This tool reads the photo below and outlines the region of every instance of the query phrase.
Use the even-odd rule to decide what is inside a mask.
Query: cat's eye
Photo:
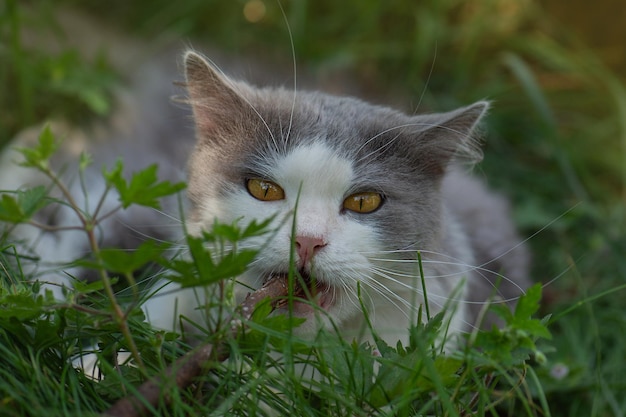
[[[280,186],[275,183],[271,181],[266,180],[257,178],[253,178],[246,181],[246,186],[249,193],[255,198],[262,201],[274,201],[281,200],[285,198],[284,190]]]
[[[346,198],[343,203],[343,208],[350,211],[363,214],[371,213],[378,209],[383,204],[383,198],[381,194],[373,192],[363,192],[359,193],[353,194]]]

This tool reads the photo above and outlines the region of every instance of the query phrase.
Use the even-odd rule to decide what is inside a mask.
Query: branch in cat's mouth
[[[293,301],[293,312],[297,315],[308,315],[314,312],[314,304],[326,310],[334,304],[334,292],[332,286],[320,280],[317,280],[305,271],[300,271],[293,276],[293,291],[290,298],[289,290],[289,274],[285,273],[279,274],[271,274],[266,278],[265,283],[273,280],[277,280],[281,282],[285,292],[281,294],[276,294],[277,300],[275,305],[276,309],[284,309],[289,308],[290,299]]]

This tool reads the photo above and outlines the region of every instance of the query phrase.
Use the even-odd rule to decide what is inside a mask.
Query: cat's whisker
[[[335,298],[337,298],[336,293],[342,294],[346,296],[350,304],[360,311],[361,307],[358,297],[357,291],[353,287],[347,280],[343,278],[339,280],[338,285],[333,285],[333,290],[335,293]]]
[[[415,116],[420,107],[426,93],[433,74],[437,57],[438,44],[435,41],[433,57],[428,75],[425,82],[424,87],[421,93],[417,104],[413,112]]]
[[[424,266],[429,264],[438,265],[445,265],[462,267],[465,270],[457,271],[453,274],[443,275],[430,275],[425,279],[438,278],[444,278],[456,275],[468,274],[474,272],[479,274],[488,281],[484,274],[491,274],[500,279],[514,286],[520,293],[520,295],[526,292],[516,281],[497,271],[486,268],[484,267],[505,255],[501,255],[480,265],[472,265],[450,255],[438,252],[421,250],[420,253],[428,255],[432,255],[449,259],[451,261],[443,261],[434,259],[422,258],[421,262]],[[377,258],[371,257],[370,260],[378,262],[405,263],[412,263],[419,264],[417,257],[414,259],[396,259],[388,257]],[[418,251],[408,250],[391,251],[379,252],[389,254],[414,253]],[[490,283],[494,289],[496,284]],[[508,250],[505,254],[509,252]]]
[[[373,254],[381,254],[386,255],[391,254],[395,255],[400,254],[404,254],[408,253],[412,255],[417,259],[417,253],[423,254],[443,257],[451,259],[459,259],[446,253],[430,250],[420,249],[409,249],[409,247],[404,248],[389,250],[380,250],[368,252],[363,250],[361,253],[366,255]]]
[[[372,295],[367,289],[368,288],[375,293],[384,299],[389,305],[393,305],[400,313],[407,318],[409,318],[409,313],[405,307],[410,307],[410,303],[400,297],[392,291],[390,291],[383,285],[376,281],[369,280],[365,281],[361,281],[362,286],[367,290],[361,292],[361,296],[365,295],[369,300],[367,304],[371,310],[369,314],[375,314],[378,306]],[[361,304],[354,285],[343,284],[344,292],[348,297],[351,303],[356,309],[361,310]]]
[[[501,258],[507,255],[516,249],[523,246],[532,239],[546,230],[552,225],[559,220],[578,207],[583,202],[578,202],[545,225],[538,230],[515,245],[506,251],[497,256],[481,266],[485,265]]]
[[[293,93],[291,107],[289,114],[289,124],[286,136],[283,142],[283,152],[286,153],[287,149],[286,149],[293,125],[293,118],[295,113],[298,88],[297,68],[297,64],[295,46],[293,35],[290,24],[285,11],[281,3],[278,2],[288,34],[290,43],[292,59],[293,77]]]
[[[365,161],[373,155],[380,153],[385,151],[385,149],[393,145],[393,144],[401,135],[401,131],[397,135],[392,138],[379,148],[378,148],[363,156],[358,159],[359,162]],[[401,126],[381,132],[374,136],[364,143],[361,147],[357,149],[356,154],[358,154],[368,143],[389,132],[398,129],[411,125],[407,125],[405,126]]]
[[[390,271],[385,269],[373,267],[374,272],[380,277],[387,279],[393,282],[393,283],[411,291],[415,291],[421,295],[422,291],[421,287],[416,287],[401,280],[394,279],[391,275],[400,276],[398,277],[416,279],[416,277],[410,274],[399,273],[395,271]],[[434,295],[437,297],[455,302],[456,303],[472,305],[483,305],[487,303],[505,304],[516,301],[520,296],[504,297],[499,297],[496,299],[485,301],[472,301],[462,297],[460,298],[456,298]],[[515,282],[509,280],[509,282],[519,288],[520,294],[523,294],[523,289],[518,286]],[[427,276],[425,279],[440,278],[435,276]],[[492,287],[497,291],[496,285],[492,283]],[[499,274],[500,278],[507,279],[504,276]],[[485,270],[490,273],[494,273],[493,271]],[[456,277],[452,274],[447,277]],[[430,300],[430,294],[428,294]]]
[[[174,216],[174,214],[168,212],[161,209],[153,208],[151,208],[152,211],[156,213],[160,216],[174,222],[179,226],[184,224],[184,221],[179,217]]]
[[[357,154],[369,144],[378,138],[392,131],[400,129],[405,129],[410,127],[433,128],[437,128],[445,130],[450,133],[454,133],[463,136],[467,135],[463,132],[449,127],[442,124],[428,123],[408,123],[406,124],[398,125],[384,130],[371,137],[367,140],[356,150],[355,154]],[[387,148],[392,145],[395,140],[399,138],[402,132],[399,133],[380,147],[361,157],[356,161],[361,162],[367,159],[373,155],[382,152]],[[464,153],[474,157],[473,159],[480,159],[479,155],[481,153],[476,150],[467,148],[468,149],[463,149]]]
[[[417,278],[414,276],[408,276],[412,278],[411,283],[404,282],[403,280],[392,277],[395,275],[398,276],[403,276],[396,272],[375,267],[371,267],[371,271],[373,272],[376,277],[384,279],[394,284],[403,291],[406,290],[410,293],[411,292],[416,292],[421,295],[423,294],[421,287],[417,285]],[[395,293],[395,291],[391,290],[379,282],[380,285],[387,289],[391,293]]]
[[[371,137],[362,144],[355,152],[357,156],[361,151],[363,149],[370,143],[380,137],[386,134],[395,130],[401,129],[414,126],[413,122],[408,124],[396,126],[382,131]],[[388,147],[392,145],[395,140],[399,137],[401,133],[400,133],[383,145],[385,148],[379,148],[371,152],[370,153],[359,158],[358,163],[365,160],[374,154],[379,152],[380,150]]]
[[[478,271],[487,272],[497,275],[498,277],[506,279],[504,276],[494,271],[484,268],[467,264],[462,262],[455,262],[432,260],[426,260],[422,259],[421,264],[426,265],[431,264],[438,265],[457,266],[463,268],[446,274],[430,274],[425,276],[424,279],[442,279],[454,277],[465,276],[470,273]],[[379,262],[386,262],[402,264],[415,264],[416,270],[421,261],[415,260],[401,259],[397,260],[389,259],[375,259]],[[416,273],[396,273],[400,276],[409,278],[413,277],[414,279]]]
[[[171,227],[153,224],[144,224],[133,226],[122,222],[118,222],[121,224],[129,231],[134,235],[143,239],[144,240],[149,240],[154,242],[168,244],[172,243],[170,237],[175,233],[165,233],[151,234],[144,231],[142,229],[156,230],[158,228],[161,233],[164,230],[171,229]],[[180,226],[176,226],[177,231]]]
[[[375,291],[393,305],[406,316],[409,317],[409,312],[408,314],[407,309],[413,308],[411,302],[399,296],[380,283],[370,282],[372,283],[368,283],[368,287]]]
[[[465,267],[467,269],[448,274],[428,275],[423,278],[426,280],[437,280],[449,278],[452,279],[458,278],[467,279],[470,273],[474,273],[483,278],[493,290],[495,290],[499,297],[498,299],[508,303],[516,300],[525,293],[524,289],[516,282],[502,274],[486,268],[469,266],[463,263],[432,261],[432,263],[436,264]],[[506,282],[513,286],[517,291],[519,295],[506,297],[501,294],[497,283],[487,277],[485,274],[491,274],[501,281]],[[405,278],[415,279],[415,275],[408,273],[400,273],[381,268],[380,270],[387,272],[391,272],[395,275]],[[403,284],[400,280],[397,284]],[[407,288],[411,286],[406,284]]]
[[[377,290],[381,295],[385,294],[389,294],[394,297],[398,300],[406,307],[411,307],[410,301],[398,295],[396,291],[392,290],[388,287],[378,280],[366,280],[365,284],[371,288]],[[415,288],[401,281],[391,277],[389,271],[380,270],[375,268],[370,268],[370,270],[373,274],[373,277],[383,278],[388,280],[396,284],[398,284],[402,287],[411,291],[416,291],[419,293],[421,292]]]

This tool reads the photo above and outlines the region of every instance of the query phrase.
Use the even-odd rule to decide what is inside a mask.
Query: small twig
[[[137,394],[120,399],[101,416],[111,417],[137,417],[145,415],[162,400],[169,403],[171,399],[167,394],[172,388],[183,389],[189,386],[197,376],[209,370],[214,363],[223,361],[228,358],[229,352],[223,348],[223,339],[217,342],[204,344],[186,354],[165,369],[164,373],[145,382],[137,389]],[[230,334],[234,337],[241,328],[243,321],[250,320],[255,308],[260,301],[270,298],[273,310],[280,307],[288,288],[284,278],[274,277],[265,283],[263,287],[248,295],[244,301],[239,305],[234,316],[224,322],[230,326]]]
[[[26,223],[41,230],[50,232],[69,231],[73,230],[76,231],[84,231],[84,226],[52,226],[42,223],[35,221],[31,219]]]
[[[187,354],[180,358],[166,369],[163,375],[150,379],[141,385],[137,390],[137,395],[125,397],[119,400],[103,414],[104,416],[127,417],[132,417],[146,415],[150,410],[150,408],[158,404],[168,386],[174,385],[180,389],[184,388],[190,385],[194,378],[207,368],[212,358],[218,361],[226,359],[228,355],[225,353],[221,355],[214,355],[215,348],[215,344],[205,344]],[[166,397],[166,401],[169,401],[169,397]]]
[[[40,164],[35,167],[49,178],[61,193],[78,218],[87,236],[90,248],[93,256],[98,266],[99,275],[104,287],[105,292],[110,301],[114,317],[124,338],[128,344],[128,348],[142,373],[146,374],[146,369],[140,356],[137,347],[128,327],[126,320],[126,314],[122,309],[116,299],[110,277],[106,271],[101,254],[101,249],[96,238],[94,230],[97,222],[92,218],[83,213],[77,202],[74,198],[70,190],[57,174],[45,164]],[[100,202],[103,202],[105,197],[103,196]],[[100,205],[96,210],[100,211]]]

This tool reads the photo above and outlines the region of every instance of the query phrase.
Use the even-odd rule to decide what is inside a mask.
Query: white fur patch
[[[207,219],[216,217],[224,223],[242,219],[245,224],[252,219],[263,220],[273,215],[284,216],[297,208],[298,216],[297,233],[315,236],[322,236],[336,226],[338,216],[341,210],[343,200],[352,183],[353,171],[350,162],[336,155],[335,151],[322,144],[317,143],[311,146],[297,148],[287,156],[278,158],[268,163],[273,165],[266,170],[272,173],[272,178],[285,192],[285,200],[266,202],[257,200],[242,186],[240,192],[232,194],[226,201],[217,201],[206,202],[202,218]]]

